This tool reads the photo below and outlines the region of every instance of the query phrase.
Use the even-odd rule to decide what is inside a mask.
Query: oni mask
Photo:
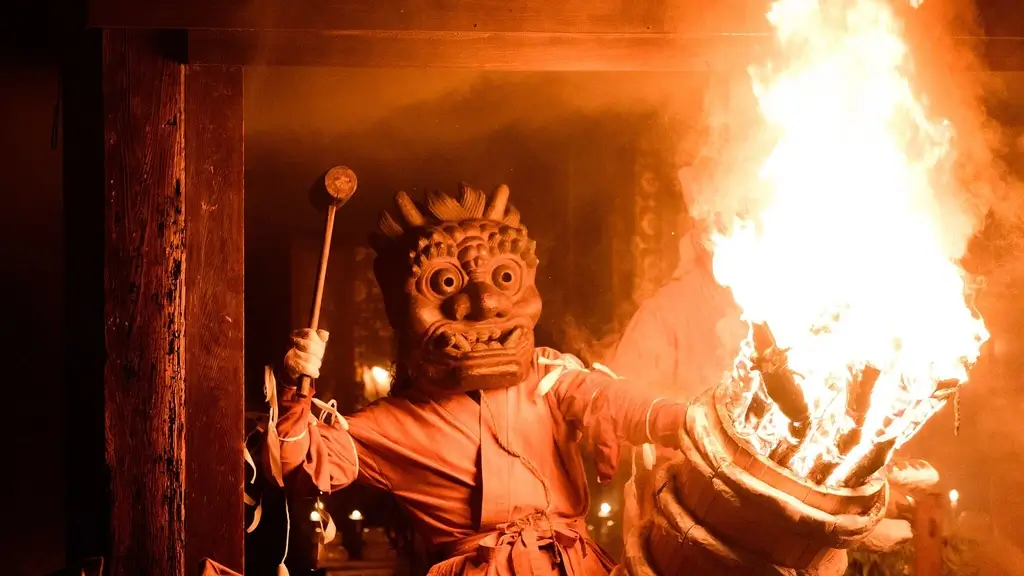
[[[380,234],[374,238],[376,276],[384,295],[387,312],[399,344],[399,370],[404,370],[412,386],[434,394],[510,386],[523,381],[533,360],[534,328],[542,310],[541,298],[534,283],[537,265],[534,241],[530,240],[515,208],[508,204],[509,188],[500,185],[493,193],[488,203],[486,193],[462,184],[457,199],[442,192],[428,192],[425,203],[418,204],[402,191],[396,197],[397,217],[387,212],[380,217]]]

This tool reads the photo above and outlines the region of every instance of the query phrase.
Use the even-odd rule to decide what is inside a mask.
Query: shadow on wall
[[[256,225],[273,222],[299,231],[310,222],[304,189],[333,164],[344,163],[356,168],[361,189],[338,217],[343,230],[361,241],[397,189],[439,188],[453,190],[460,179],[486,187],[508,182],[527,223],[549,210],[552,199],[569,190],[601,199],[602,187],[589,191],[573,182],[612,177],[618,167],[598,164],[601,155],[619,155],[619,161],[631,166],[637,139],[657,116],[679,108],[678,93],[699,93],[704,81],[703,75],[580,73],[482,73],[457,71],[345,70],[313,68],[258,68],[246,75],[246,130],[248,219]]]
[[[59,90],[56,67],[5,67],[0,67],[0,122],[5,127],[0,135],[0,187],[8,204],[0,230],[3,300],[7,305],[3,324],[4,341],[12,343],[12,366],[30,391],[26,398],[6,411],[0,423],[0,431],[8,441],[6,460],[13,471],[3,475],[4,519],[8,526],[2,548],[4,574],[44,574],[65,566],[67,514],[65,508],[65,493],[74,472],[67,470],[65,459],[66,398],[62,382],[65,361],[63,214],[61,182],[61,150],[51,141],[54,124],[54,106]]]

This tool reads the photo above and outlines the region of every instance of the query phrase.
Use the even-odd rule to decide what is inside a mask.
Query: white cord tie
[[[339,424],[343,430],[349,431],[349,426],[347,420],[341,415],[337,408],[337,401],[333,399],[326,403],[316,398],[311,398],[312,404],[321,409],[320,415],[313,423],[317,425],[321,423],[327,424],[326,420],[327,416],[331,416],[331,421],[329,425]]]
[[[542,356],[538,356],[537,361],[539,366],[554,366],[555,368],[542,377],[540,381],[536,392],[538,396],[544,396],[553,388],[564,373],[575,371],[589,372],[578,359],[574,356],[567,354],[558,359],[552,359]]]
[[[652,401],[646,413],[645,418],[645,434],[649,444],[653,444],[655,440],[651,437],[650,430],[650,415],[653,408],[656,403],[665,399],[661,397],[658,397]]]
[[[279,437],[280,442],[294,442],[300,440],[306,436],[308,432],[308,427],[302,431],[299,435],[291,437]]]

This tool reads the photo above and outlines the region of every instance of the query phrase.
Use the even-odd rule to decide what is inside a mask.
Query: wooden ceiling
[[[391,2],[358,0],[95,0],[89,4],[89,25],[96,27],[188,29],[190,63],[373,67],[462,68],[512,70],[689,70],[724,69],[745,65],[767,43],[765,14],[770,0],[433,0],[395,0]],[[1014,6],[1019,0],[977,0],[985,38],[980,47],[993,70],[1024,70],[1024,18]],[[969,0],[928,0],[922,10],[941,2],[959,4],[973,10]]]

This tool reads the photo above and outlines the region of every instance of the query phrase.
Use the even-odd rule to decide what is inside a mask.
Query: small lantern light
[[[360,376],[364,385],[364,392],[363,394],[367,401],[372,402],[389,394],[392,382],[392,377],[391,373],[387,368],[380,366],[363,366],[360,370]]]

